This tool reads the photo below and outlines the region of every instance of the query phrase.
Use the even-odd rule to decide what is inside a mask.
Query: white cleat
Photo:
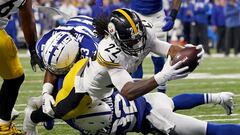
[[[233,96],[234,98],[234,93],[228,92],[221,92],[220,94],[219,92],[220,102],[219,104],[222,105],[225,110],[225,111],[227,115],[231,115],[234,107]]]
[[[11,121],[14,121],[20,114],[18,111],[13,108],[11,114]]]
[[[32,121],[30,117],[33,111],[37,109],[41,98],[37,98],[33,97],[35,98],[31,98],[28,103],[27,107],[25,109],[25,115],[23,123],[23,130],[25,134],[26,135],[36,135],[38,134],[37,125],[37,124]]]

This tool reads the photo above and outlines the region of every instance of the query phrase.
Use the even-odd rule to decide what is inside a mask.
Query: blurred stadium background
[[[204,120],[215,122],[239,123],[240,117],[240,110],[238,106],[240,102],[240,93],[239,89],[240,79],[240,60],[239,62],[240,40],[239,36],[240,30],[240,0],[186,0],[182,0],[182,6],[178,18],[175,23],[174,29],[169,32],[168,41],[177,44],[194,43],[193,38],[193,33],[199,33],[200,37],[207,35],[206,45],[209,47],[209,51],[206,51],[206,57],[202,64],[186,79],[176,81],[172,81],[167,84],[167,95],[172,96],[182,93],[197,93],[229,91],[236,93],[235,102],[235,107],[234,114],[230,116],[226,116],[223,108],[217,105],[204,105],[190,110],[178,112],[185,114]],[[21,112],[20,117],[15,120],[16,125],[22,128],[23,114],[28,99],[33,96],[39,96],[41,93],[43,76],[43,72],[39,71],[35,73],[31,69],[29,61],[29,55],[26,48],[22,32],[18,20],[18,16],[16,13],[12,18],[5,30],[11,35],[19,49],[20,60],[25,69],[26,79],[21,88],[17,103],[14,108]],[[99,9],[94,4],[94,0],[35,0],[33,6],[49,6],[54,7],[71,16],[84,15],[95,17],[99,16]],[[37,28],[39,37],[47,31],[63,23],[61,18],[54,16],[47,16],[36,9],[34,10]],[[65,125],[64,122],[58,120],[54,129],[50,131],[45,130],[43,126],[38,126],[40,135],[45,135],[49,134],[54,135],[69,135],[78,134],[78,132]],[[104,0],[103,8],[104,14],[108,15],[114,9],[122,7],[129,7],[130,0]],[[149,57],[144,62],[144,78],[153,74],[153,66]],[[203,31],[195,31],[198,24],[207,29],[207,32],[201,33]],[[169,9],[169,0],[164,0],[164,8],[167,12]],[[196,11],[197,7],[204,7],[205,10],[200,13]],[[0,84],[3,82],[0,79]]]

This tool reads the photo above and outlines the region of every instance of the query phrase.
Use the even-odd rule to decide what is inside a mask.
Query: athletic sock
[[[240,135],[240,125],[238,124],[220,124],[212,123],[208,123],[207,125],[207,129],[206,133],[207,131],[206,135]]]
[[[181,94],[179,95],[178,95],[172,98],[172,99],[174,103],[174,107],[175,105],[174,111],[179,110],[190,109],[197,106],[201,105],[205,103],[204,98],[204,94]]]
[[[205,93],[204,96],[204,100],[207,105],[209,103],[220,104],[221,100],[220,95],[219,97],[219,93]]]

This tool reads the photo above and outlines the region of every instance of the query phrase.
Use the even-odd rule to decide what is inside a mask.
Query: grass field
[[[235,108],[233,116],[226,116],[222,107],[217,105],[206,105],[202,106],[186,111],[179,111],[179,113],[186,114],[200,119],[209,121],[223,123],[221,122],[232,123],[239,123],[240,117],[240,111],[239,107],[240,99],[240,92],[239,88],[240,84],[240,67],[239,69],[240,61],[238,57],[217,58],[209,57],[203,61],[203,63],[193,72],[192,77],[182,80],[172,81],[168,83],[167,92],[168,96],[173,96],[182,93],[196,93],[213,92],[230,91],[236,93],[235,100]],[[32,70],[29,63],[29,58],[23,57],[22,56],[21,61],[22,65],[24,66],[26,78],[24,83],[21,88],[20,92],[15,108],[21,112],[21,116],[14,121],[20,129],[22,126],[23,116],[23,112],[26,105],[27,101],[30,97],[40,95],[41,91],[41,86],[43,78],[43,72],[40,71],[34,72]],[[52,131],[46,131],[42,125],[38,126],[39,132],[40,135],[77,135],[78,133],[60,121],[57,121],[58,123]],[[144,72],[147,76],[153,73],[152,61],[148,58],[144,62]],[[0,84],[3,82],[0,80]],[[135,133],[130,133],[132,135]]]

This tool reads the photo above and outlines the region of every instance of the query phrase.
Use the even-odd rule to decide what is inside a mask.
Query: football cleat
[[[25,109],[25,115],[23,125],[23,130],[25,134],[26,135],[36,135],[38,134],[37,127],[36,128],[37,124],[33,122],[32,123],[31,117],[30,119],[31,114],[34,110],[33,107],[28,105]]]
[[[233,105],[234,105],[233,99],[234,95],[234,93],[228,92],[223,92],[219,93],[219,95],[220,100],[219,104],[222,105],[225,110],[225,111],[227,115],[231,115],[234,107]]]
[[[0,135],[22,135],[22,132],[16,128],[16,126],[12,123],[8,123],[10,124],[0,124]]]
[[[41,104],[41,97],[32,97],[28,102],[28,104],[26,108],[25,109],[25,115],[23,123],[23,130],[25,134],[26,135],[36,135],[38,134],[37,125],[37,124],[32,121],[30,117],[33,111],[39,108]]]

